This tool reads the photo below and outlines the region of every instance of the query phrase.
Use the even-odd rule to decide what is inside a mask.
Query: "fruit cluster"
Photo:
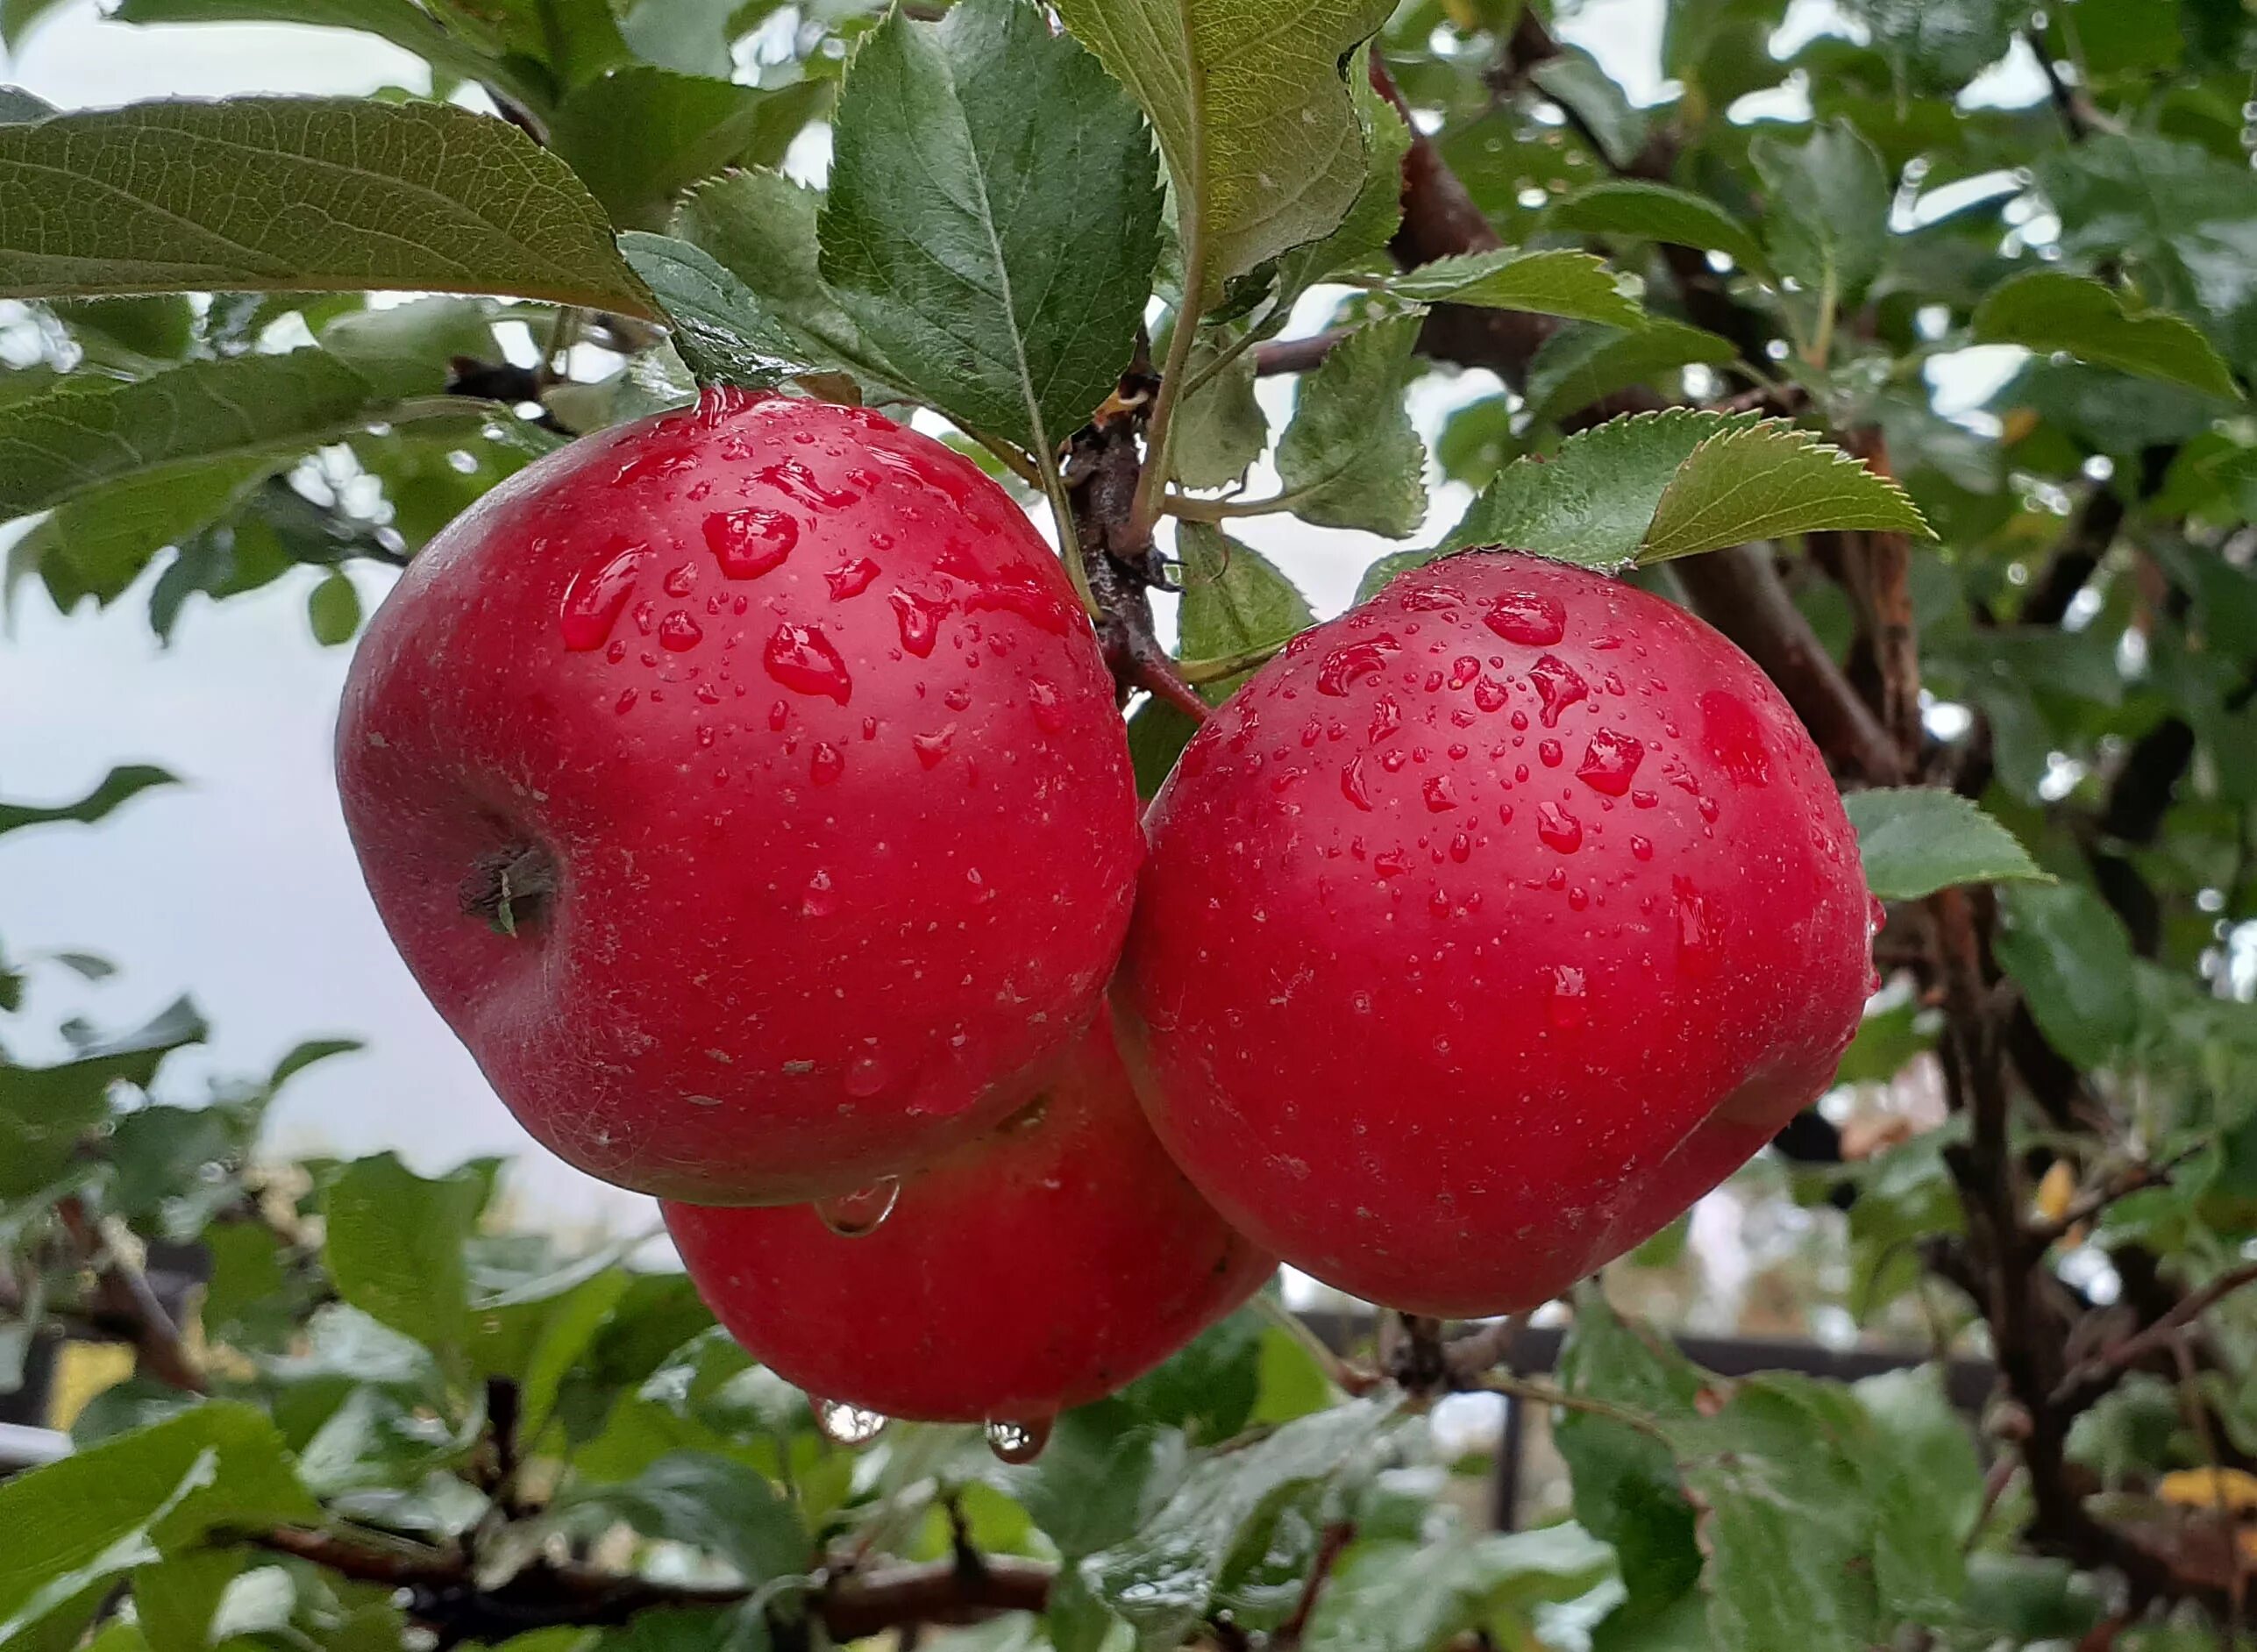
[[[1142,820],[1114,686],[1061,563],[1000,488],[951,449],[863,409],[720,389],[695,406],[580,441],[496,488],[420,555],[369,630],[352,667],[338,737],[344,809],[376,906],[418,981],[529,1131],[584,1171],[658,1195],[689,1272],[730,1332],[849,1429],[876,1413],[991,1422],[1007,1447],[1037,1449],[1050,1414],[1118,1388],[1246,1299],[1282,1259],[1349,1292],[1418,1314],[1474,1317],[1532,1307],[1653,1233],[1748,1157],[1828,1083],[1869,988],[1869,901],[1840,801],[1809,737],[1752,662],[1674,605],[1598,575],[1503,552],[1463,554],[1406,573],[1353,613],[1305,632],[1212,716]]]

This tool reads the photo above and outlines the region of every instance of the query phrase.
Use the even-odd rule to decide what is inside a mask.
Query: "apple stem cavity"
[[[497,933],[515,938],[522,922],[538,920],[558,886],[556,862],[544,844],[522,843],[506,845],[479,858],[473,870],[459,887],[463,913],[482,918]]]

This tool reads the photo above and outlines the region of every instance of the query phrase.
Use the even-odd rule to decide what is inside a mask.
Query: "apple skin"
[[[1243,1302],[1275,1271],[1275,1260],[1230,1229],[1168,1158],[1143,1115],[1118,1056],[1108,1021],[1100,1018],[1041,1101],[993,1132],[904,1179],[890,1214],[872,1231],[851,1238],[833,1231],[814,1207],[716,1209],[666,1202],[664,1218],[693,1280],[717,1319],[753,1356],[814,1396],[908,1420],[1036,1423],[1121,1388]]]
[[[724,1203],[798,1200],[844,1191],[970,1141],[1022,1104],[1096,1011],[1128,915],[1142,848],[1126,737],[1096,640],[1058,561],[1004,492],[961,456],[871,411],[724,389],[696,405],[575,442],[495,488],[419,554],[372,623],[351,667],[337,737],[344,813],[376,908],[415,977],[518,1120],[551,1150],[594,1176],[646,1193]],[[554,894],[513,905],[514,936],[465,908],[478,886],[493,906],[495,865],[530,845],[553,866]]]
[[[1146,817],[1150,853],[1115,998],[1125,1054],[1162,1142],[1227,1220],[1289,1263],[1346,1292],[1417,1314],[1465,1318],[1532,1308],[1661,1228],[1749,1157],[1829,1083],[1869,992],[1871,910],[1853,832],[1819,751],[1762,673],[1718,632],[1662,599],[1587,572],[1513,553],[1476,552],[1408,571],[1357,610],[1305,634],[1244,686],[1193,738]]]

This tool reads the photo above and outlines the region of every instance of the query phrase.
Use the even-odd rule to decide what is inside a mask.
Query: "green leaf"
[[[309,447],[379,415],[386,402],[366,380],[324,351],[301,350],[286,354],[192,362],[132,383],[70,376],[47,393],[0,407],[0,519],[47,508],[96,486],[180,461],[270,454],[280,445]]]
[[[708,182],[691,192],[674,214],[673,233],[711,256],[745,286],[765,315],[797,345],[802,358],[819,367],[842,368],[879,387],[898,387],[902,381],[826,283],[818,267],[816,253],[819,196],[787,178],[765,169],[751,169]]]
[[[188,298],[176,295],[156,295],[134,297],[51,301],[50,307],[80,341],[98,346],[108,344],[150,362],[176,361],[188,353],[195,338],[196,317]]]
[[[2015,880],[2052,882],[2011,832],[1971,801],[1938,787],[1879,788],[1849,794],[1843,801],[1857,832],[1867,884],[1875,894],[1886,901],[1919,899],[1953,885]]]
[[[1593,185],[1562,199],[1550,209],[1545,221],[1549,227],[1587,233],[1610,233],[1661,241],[1725,253],[1743,267],[1761,272],[1767,267],[1762,249],[1751,231],[1714,203],[1703,196],[1667,185],[1619,179]]]
[[[1411,132],[1392,102],[1370,83],[1368,44],[1352,54],[1347,73],[1365,157],[1364,178],[1351,205],[1337,227],[1320,239],[1292,248],[1278,260],[1278,294],[1271,317],[1282,325],[1295,298],[1324,277],[1369,261],[1383,253],[1402,218],[1402,166],[1411,143]]]
[[[1648,123],[1646,112],[1632,104],[1621,86],[1609,75],[1591,53],[1567,45],[1534,68],[1530,75],[1543,92],[1572,112],[1594,138],[1604,158],[1617,169],[1630,169],[1646,142]]]
[[[1887,256],[1891,183],[1879,153],[1865,138],[1844,122],[1819,125],[1799,146],[1760,135],[1751,145],[1750,156],[1769,194],[1764,228],[1772,263],[1780,274],[1845,305],[1853,303],[1879,272]]]
[[[1173,182],[1189,308],[1203,314],[1230,280],[1296,246],[1324,238],[1338,229],[1368,180],[1363,132],[1342,67],[1355,47],[1376,32],[1393,9],[1389,0],[1329,0],[1283,9],[1255,0],[1064,0],[1058,9],[1069,29],[1093,50],[1149,114]]]
[[[2221,158],[2198,145],[2145,134],[2097,133],[2087,142],[2064,146],[2036,160],[2038,182],[2061,218],[2061,246],[2066,257],[2091,263],[2130,256],[2159,279],[2162,296],[2173,308],[2224,315],[2257,296],[2257,180],[2244,165]]]
[[[1692,364],[1720,365],[1736,359],[1735,346],[1718,334],[1665,318],[1656,318],[1633,331],[1584,324],[1562,329],[1544,342],[1529,365],[1526,395],[1534,420],[1556,423],[1620,389],[1647,382]]]
[[[436,1179],[420,1178],[388,1153],[358,1160],[348,1165],[324,1194],[325,1261],[340,1299],[381,1322],[438,1352],[459,1349],[464,1337],[469,1285],[464,1250],[489,1193],[489,1176],[469,1165]]]
[[[318,1522],[322,1513],[297,1482],[273,1422],[247,1406],[217,1402],[200,1405],[166,1422],[75,1454],[0,1485],[0,1528],[11,1535],[0,1557],[0,1641],[91,1587],[185,1548],[216,1526]]]
[[[94,790],[75,801],[61,805],[38,806],[0,802],[0,835],[31,826],[64,822],[90,824],[102,820],[129,800],[153,787],[180,784],[178,778],[164,769],[145,764],[114,767]]]
[[[672,237],[630,231],[620,238],[622,248],[630,265],[656,295],[672,328],[676,350],[701,382],[768,388],[801,365],[794,340],[765,317],[752,294],[737,276],[697,246]]]
[[[1378,532],[1399,538],[1414,531],[1425,516],[1425,451],[1408,417],[1401,392],[1414,369],[1412,353],[1422,319],[1414,313],[1368,324],[1342,338],[1315,372],[1301,379],[1294,415],[1278,443],[1276,465],[1292,512],[1309,523]]]
[[[1641,328],[1646,318],[1638,303],[1620,291],[1616,274],[1603,260],[1584,253],[1559,250],[1528,253],[1501,250],[1438,259],[1394,280],[1387,289],[1398,296],[1422,303],[1446,303],[1546,314],[1629,329]]]
[[[1251,350],[1244,350],[1219,368],[1212,368],[1221,351],[1236,342],[1233,337],[1207,334],[1194,343],[1185,370],[1191,381],[1211,372],[1207,382],[1178,399],[1172,418],[1170,453],[1175,480],[1191,489],[1220,488],[1238,481],[1268,444],[1268,420],[1256,395],[1255,359]]]
[[[1698,448],[1664,491],[1639,558],[1641,565],[1752,541],[1826,530],[1893,530],[1933,538],[1922,515],[1894,481],[1877,474],[1855,459],[1783,420],[1721,432]]]
[[[338,646],[351,641],[360,628],[362,609],[359,595],[350,578],[339,571],[332,571],[313,587],[308,596],[308,616],[314,639],[324,646]]]
[[[794,1512],[762,1476],[742,1464],[708,1453],[679,1452],[659,1458],[632,1481],[591,1488],[577,1502],[593,1502],[629,1521],[645,1535],[691,1545],[729,1562],[751,1584],[795,1576],[808,1570],[812,1556],[810,1539]]]
[[[1259,1556],[1266,1551],[1278,1512],[1294,1495],[1326,1483],[1377,1438],[1392,1408],[1378,1400],[1358,1400],[1289,1422],[1250,1444],[1205,1454],[1195,1462],[1168,1496],[1157,1500],[1134,1535],[1085,1558],[1079,1566],[1093,1592],[1137,1628],[1149,1642],[1171,1644],[1214,1605],[1219,1580],[1237,1556]]]
[[[1263,555],[1208,524],[1184,522],[1177,526],[1177,550],[1183,565],[1183,595],[1178,612],[1179,649],[1186,659],[1218,659],[1280,644],[1316,622],[1309,602],[1280,570]],[[1207,697],[1219,704],[1239,679],[1205,686]]]
[[[1569,438],[1549,459],[1522,458],[1500,472],[1442,542],[1443,550],[1495,545],[1606,571],[1634,563],[1670,481],[1705,441],[1755,424],[1754,416],[1728,417],[1685,408],[1618,418]]]
[[[401,398],[438,394],[447,387],[454,358],[491,362],[500,355],[486,307],[474,299],[434,297],[383,308],[350,310],[324,324],[318,334],[320,345],[386,395]]]
[[[1900,90],[1954,95],[1985,68],[2006,55],[2016,25],[2026,11],[1999,0],[1847,0],[1846,11],[1866,25],[1873,46],[1887,61]]]
[[[630,53],[607,0],[432,0],[435,11],[459,34],[478,42],[488,53],[512,64],[527,60],[545,66],[552,72],[542,78],[542,91],[573,87],[630,60]]]
[[[1896,1617],[1931,1623],[1952,1621],[1967,1587],[1965,1546],[1983,1513],[1985,1480],[1969,1427],[1951,1405],[1940,1368],[1932,1365],[1878,1375],[1856,1383],[1852,1392],[1875,1423],[1877,1437],[1861,1462],[1876,1514],[1876,1574],[1885,1611]]]
[[[2098,281],[2058,271],[2033,271],[1991,290],[1973,315],[1974,337],[1982,342],[2015,344],[2040,352],[2064,352],[2086,360],[2230,400],[2240,393],[2230,368],[2196,327],[2170,312],[2136,312],[2127,307],[2124,295]]]
[[[267,1087],[270,1093],[278,1091],[293,1077],[317,1064],[339,1056],[356,1052],[366,1047],[360,1040],[350,1038],[334,1038],[306,1041],[293,1047],[276,1065],[267,1079]]]
[[[244,1566],[246,1556],[240,1550],[207,1549],[189,1551],[139,1570],[133,1579],[134,1613],[152,1652],[203,1652],[212,1644],[213,1618],[228,1587]]]
[[[522,96],[537,91],[475,43],[442,25],[414,0],[123,0],[111,15],[129,24],[146,25],[251,21],[336,27],[368,33],[404,49],[445,73],[468,80],[497,79]]]
[[[780,162],[792,139],[829,94],[828,84],[807,80],[769,90],[639,64],[614,71],[575,90],[557,110],[550,141],[621,228],[657,230],[665,226],[673,199],[684,188],[732,165],[773,166]]]
[[[618,257],[599,206],[561,162],[508,123],[444,104],[350,99],[241,98],[217,102],[168,102],[57,115],[35,124],[0,125],[0,288],[22,296],[189,290],[324,291],[389,288],[511,294],[648,317],[651,299]]]
[[[1085,51],[1050,31],[1040,11],[1022,0],[965,0],[936,25],[915,24],[895,11],[855,52],[834,118],[835,160],[820,228],[822,274],[886,359],[932,404],[971,430],[1010,439],[1046,456],[1107,397],[1130,355],[1157,255],[1161,195],[1148,136],[1134,109]]]
[[[1883,1082],[1891,1079],[1916,1057],[1935,1046],[1933,1033],[1923,1028],[1919,1005],[1910,1002],[1868,1015],[1862,1019],[1856,1034],[1844,1053],[1833,1081],[1837,1085]]]
[[[637,58],[685,73],[726,77],[733,71],[732,42],[777,10],[779,0],[632,0],[619,9],[621,32]]]
[[[54,106],[25,89],[11,86],[0,86],[0,125],[25,123],[43,120],[56,111]]]
[[[119,1083],[146,1087],[170,1050],[203,1041],[208,1029],[190,1001],[183,997],[132,1033],[83,1046],[73,1061],[40,1068],[19,1067],[0,1057],[0,1198],[25,1197],[65,1175],[88,1132],[110,1117],[110,1090]]]
[[[1392,1542],[1361,1546],[1319,1596],[1305,1643],[1314,1652],[1424,1652],[1478,1630],[1497,1645],[1527,1640],[1529,1608],[1541,1602],[1573,1599],[1615,1575],[1614,1551],[1573,1523],[1471,1539],[1455,1534],[1436,1543]]]
[[[2056,1050],[2083,1068],[2102,1068],[2123,1050],[2135,1029],[2136,1000],[2126,987],[2133,975],[2133,953],[2120,922],[2095,894],[2078,885],[2013,887],[2001,892],[2000,906],[2007,924],[1993,946],[1998,962],[2020,986],[2033,1018]]]
[[[104,606],[128,589],[156,554],[167,545],[178,545],[228,515],[259,482],[297,456],[294,448],[260,454],[188,461],[129,474],[68,499],[18,541],[15,553],[20,566],[38,568],[61,607],[66,590],[73,600],[89,593]]]

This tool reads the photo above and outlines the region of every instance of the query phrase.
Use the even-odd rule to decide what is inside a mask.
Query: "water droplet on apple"
[[[829,488],[822,483],[809,466],[797,459],[783,460],[755,471],[754,478],[800,503],[815,508],[844,509],[857,502],[860,495],[849,489]]]
[[[1399,652],[1399,645],[1392,636],[1381,636],[1341,645],[1329,652],[1319,664],[1316,686],[1321,693],[1335,697],[1344,696],[1352,684],[1383,673],[1387,655]]]
[[[956,726],[951,722],[936,733],[912,736],[912,744],[922,766],[929,770],[936,766],[946,758],[951,745]]]
[[[780,624],[766,644],[763,662],[770,676],[783,686],[803,694],[829,696],[843,706],[850,702],[852,681],[837,651],[818,628],[788,623]]]
[[[1444,773],[1428,776],[1424,785],[1423,793],[1427,808],[1435,813],[1449,812],[1458,806],[1451,778]]]
[[[1589,1015],[1584,972],[1579,968],[1556,965],[1550,969],[1547,1002],[1547,1015],[1553,1026],[1564,1031],[1584,1026]]]
[[[733,580],[752,579],[765,574],[783,564],[797,542],[798,523],[787,513],[759,507],[746,507],[706,516],[701,527],[702,537],[725,576]]]
[[[1505,640],[1530,646],[1548,647],[1560,643],[1565,632],[1565,608],[1556,600],[1535,593],[1507,593],[1497,598],[1483,618],[1488,628]]]
[[[831,1233],[844,1238],[860,1238],[876,1231],[893,1213],[900,1198],[901,1184],[897,1177],[886,1176],[853,1192],[814,1201],[815,1213]]]
[[[1678,874],[1671,882],[1677,933],[1677,958],[1681,971],[1693,979],[1712,979],[1720,966],[1721,938],[1705,898],[1699,894],[1689,879]]]
[[[858,1099],[867,1099],[874,1096],[886,1087],[887,1075],[884,1062],[874,1054],[866,1053],[855,1058],[849,1065],[844,1081],[846,1094]]]
[[[1030,1463],[1039,1456],[1051,1436],[1053,1419],[1040,1418],[1023,1421],[990,1420],[986,1425],[986,1440],[993,1453],[1002,1462],[1015,1465]]]
[[[1540,742],[1538,754],[1541,760],[1546,767],[1557,767],[1563,759],[1563,750],[1558,740],[1547,738]]]
[[[829,743],[818,742],[812,751],[810,760],[810,778],[815,785],[827,786],[836,782],[843,773],[844,766],[844,756]]]
[[[896,614],[901,645],[908,652],[921,659],[931,656],[940,623],[948,611],[949,605],[898,587],[889,594],[889,601]]]
[[[889,1420],[881,1413],[841,1402],[811,1399],[811,1406],[818,1430],[831,1443],[844,1447],[859,1446],[877,1437]]]
[[[1583,837],[1583,828],[1577,817],[1556,803],[1546,801],[1538,805],[1538,836],[1544,844],[1561,853],[1572,853],[1579,849]]]
[[[636,544],[616,546],[590,559],[573,575],[563,596],[559,617],[565,647],[573,652],[590,652],[607,644],[650,554],[647,545]]]
[[[1650,861],[1654,853],[1654,844],[1645,837],[1634,835],[1629,840],[1629,845],[1634,857],[1641,861]]]
[[[1587,682],[1571,666],[1554,655],[1547,654],[1540,658],[1528,672],[1541,702],[1541,719],[1545,728],[1556,727],[1561,714],[1569,706],[1587,698],[1589,692]]]
[[[679,599],[687,597],[694,587],[696,575],[694,564],[684,563],[669,571],[663,580],[663,588],[667,595]]]
[[[681,652],[694,647],[703,637],[702,629],[687,611],[678,609],[671,612],[659,623],[658,638],[662,646],[672,652]]]
[[[866,558],[855,559],[829,572],[825,577],[834,601],[847,599],[860,594],[877,578],[881,569],[875,562]]]
[[[1592,736],[1577,772],[1577,777],[1597,791],[1607,796],[1619,797],[1626,794],[1644,756],[1644,747],[1637,738],[1613,730],[1601,730]]]
[[[1056,734],[1064,728],[1067,720],[1065,709],[1056,687],[1041,677],[1035,677],[1029,682],[1029,697],[1036,725],[1045,733]]]

